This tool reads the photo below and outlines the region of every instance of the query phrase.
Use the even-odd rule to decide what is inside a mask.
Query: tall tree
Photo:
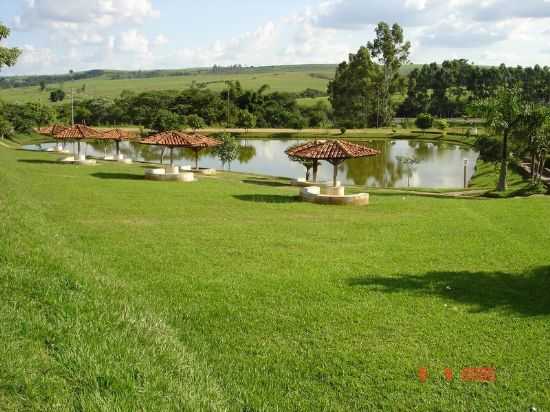
[[[14,65],[22,52],[17,48],[8,48],[0,46],[0,70],[4,66],[10,67]],[[7,38],[10,34],[10,29],[0,23],[0,41]]]
[[[375,30],[377,37],[366,45],[372,57],[379,66],[380,69],[377,78],[379,101],[376,106],[379,106],[379,122],[382,126],[391,124],[394,114],[394,110],[391,97],[393,93],[404,88],[404,82],[399,72],[402,65],[407,63],[410,51],[411,44],[404,39],[403,29],[396,23],[390,28],[388,24],[384,22],[380,22]]]
[[[348,62],[344,62],[339,65],[336,71],[335,78],[329,83],[328,88],[329,99],[334,109],[334,118],[337,126],[352,127],[368,127],[370,118],[372,118],[374,108],[373,103],[375,94],[374,87],[374,81],[376,74],[376,68],[371,58],[369,50],[365,47],[361,47],[356,54],[350,54]]]
[[[502,139],[501,144],[501,155],[500,159],[501,163],[499,178],[497,188],[498,192],[507,190],[507,183],[508,167],[510,158],[509,147],[509,140],[521,129],[522,123],[528,108],[523,99],[520,89],[514,88],[501,87],[497,92],[495,96],[480,100],[474,103],[471,108],[473,113],[485,119],[489,128]]]
[[[542,105],[536,104],[527,104],[524,116],[521,123],[519,135],[524,138],[523,146],[525,149],[531,160],[531,178],[534,183],[537,178],[537,169],[536,165],[538,162],[537,156],[539,149],[539,145],[547,125],[550,123],[550,112],[548,108]]]

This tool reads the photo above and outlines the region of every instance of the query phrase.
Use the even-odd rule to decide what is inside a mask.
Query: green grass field
[[[193,69],[178,71],[158,71],[158,76],[145,78],[129,79],[113,79],[118,72],[109,72],[94,78],[58,83],[48,83],[45,91],[41,91],[39,86],[4,89],[0,89],[0,99],[9,102],[36,102],[49,103],[49,95],[51,90],[62,88],[66,91],[68,99],[72,87],[76,90],[75,95],[77,99],[83,99],[91,97],[118,97],[123,90],[131,90],[137,93],[146,91],[167,90],[181,90],[189,87],[194,83],[198,84],[203,83],[209,88],[216,91],[220,91],[227,87],[225,81],[240,81],[244,89],[257,89],[266,84],[270,86],[270,91],[291,92],[301,92],[308,88],[326,92],[329,80],[334,77],[336,65],[298,65],[294,66],[281,66],[263,67],[247,70],[241,73],[226,73],[222,74],[206,73],[206,70]],[[312,105],[319,101],[328,101],[327,97],[298,99],[300,104],[306,106]],[[402,68],[402,74],[407,75],[412,70],[421,65],[407,65]],[[402,101],[404,96],[396,96],[396,101]],[[79,91],[85,84],[85,92]]]
[[[111,75],[103,75],[96,78],[64,82],[63,89],[69,94],[71,87],[78,91],[85,83],[86,87],[85,92],[75,94],[78,99],[89,97],[118,97],[123,90],[131,90],[137,93],[146,91],[161,90],[181,90],[189,87],[194,83],[205,83],[211,90],[220,91],[227,87],[224,81],[240,81],[244,89],[257,89],[267,83],[270,87],[270,91],[293,92],[300,92],[308,88],[325,91],[329,80],[334,74],[334,68],[323,66],[318,67],[308,65],[294,67],[265,69],[257,72],[216,74],[201,73],[197,74],[174,76],[163,76],[139,79],[110,79]],[[41,92],[39,86],[7,89],[0,90],[0,99],[9,102],[26,102],[30,101],[47,103],[49,98],[49,91],[61,87],[61,84],[48,84],[46,91]]]
[[[507,199],[447,199],[399,193],[374,193],[369,207],[329,207],[297,202],[297,190],[273,178],[226,173],[191,184],[144,182],[143,165],[125,166],[112,164],[84,167],[57,164],[55,155],[26,152],[0,145],[0,341],[0,410],[154,411],[158,410],[303,411],[528,411],[531,405],[542,411],[550,409],[550,294],[550,197]],[[495,367],[498,375],[495,383],[461,382],[460,370],[469,367]],[[416,372],[423,366],[429,369],[428,383],[420,384]],[[456,379],[447,383],[442,375],[445,368],[452,368]]]

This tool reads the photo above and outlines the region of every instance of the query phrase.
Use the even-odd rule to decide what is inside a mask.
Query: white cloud
[[[320,27],[332,28],[346,30],[359,30],[367,26],[376,24],[381,21],[385,21],[391,24],[397,22],[402,25],[409,26],[426,25],[434,21],[433,19],[443,14],[446,2],[430,0],[373,0],[366,2],[363,0],[334,0],[329,3],[325,3],[320,9],[316,21]]]
[[[259,24],[256,29],[230,38],[221,38],[208,44],[187,44],[171,41],[163,34],[146,34],[138,23],[160,16],[150,0],[76,0],[29,0],[23,12],[15,21],[18,27],[41,31],[49,41],[48,49],[27,49],[30,57],[48,63],[33,69],[28,60],[5,72],[35,72],[49,68],[49,72],[65,72],[68,66],[78,70],[94,68],[172,68],[235,64],[256,65],[311,63],[338,63],[374,37],[373,26],[380,21],[397,22],[405,28],[405,37],[413,43],[411,60],[415,62],[440,61],[451,58],[466,58],[481,64],[543,64],[541,52],[546,53],[545,44],[550,43],[550,0],[352,0],[324,0],[287,17]],[[187,37],[182,33],[182,42]],[[45,54],[39,59],[39,53]]]
[[[505,27],[499,27],[476,23],[468,23],[458,19],[447,19],[436,25],[425,30],[419,38],[422,46],[437,46],[453,48],[476,48],[489,45],[504,40],[508,37],[509,29]]]
[[[25,45],[21,47],[22,53],[17,63],[17,68],[19,72],[26,73],[34,73],[38,74],[45,73],[49,73],[48,69],[55,63],[56,57],[52,49],[48,48],[37,48],[31,45]]]
[[[125,22],[139,23],[150,17],[159,17],[159,11],[154,9],[149,0],[31,0],[27,1],[22,14],[15,17],[14,21],[16,29],[30,29],[38,26],[55,27],[74,27],[81,24],[92,25],[96,27],[108,27]]]
[[[478,3],[478,8],[474,8],[473,15],[476,20],[483,21],[500,21],[515,18],[546,18],[550,17],[550,1],[546,0],[516,0],[512,1],[500,0],[491,0]]]
[[[169,42],[168,38],[164,35],[162,34],[160,34],[156,36],[153,42],[153,45],[158,46],[160,46],[168,44]]]
[[[278,34],[278,29],[273,22],[268,22],[253,32],[248,32],[227,40],[219,40],[206,47],[189,47],[178,49],[174,56],[170,56],[173,65],[174,59],[181,64],[189,66],[195,65],[200,66],[218,64],[234,64],[255,61],[276,46],[276,41]]]
[[[130,30],[120,34],[119,38],[115,42],[115,47],[118,51],[126,53],[133,53],[143,55],[149,54],[149,46],[150,42],[146,37],[135,30]]]

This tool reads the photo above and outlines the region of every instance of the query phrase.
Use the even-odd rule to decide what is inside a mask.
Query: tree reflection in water
[[[385,140],[375,140],[365,143],[370,147],[374,148],[380,151],[380,155],[367,158],[351,159],[346,162],[342,167],[347,169],[346,177],[356,185],[364,186],[387,187],[392,187],[403,177],[401,169],[392,154],[393,141]]]
[[[339,168],[343,184],[373,187],[407,187],[407,181],[410,175],[407,165],[398,161],[398,157],[412,158],[420,162],[412,171],[414,178],[409,181],[411,186],[442,188],[457,188],[463,186],[463,162],[465,158],[470,160],[473,175],[478,155],[473,149],[443,142],[374,139],[370,141],[357,141],[380,151],[378,156],[367,158],[351,159],[343,163]],[[265,139],[260,140],[248,139],[245,144],[241,143],[237,160],[234,166],[235,171],[296,178],[304,176],[304,168],[290,161],[285,153],[286,148],[299,143],[304,143],[303,139],[282,140],[278,139],[269,140]],[[135,141],[121,143],[121,153],[138,161],[160,163],[162,148],[148,145],[142,145]],[[202,166],[206,167],[219,168],[220,163],[212,149],[199,152]],[[194,152],[188,149],[175,149],[174,156],[180,166],[190,165],[194,158]],[[103,143],[90,141],[87,150],[89,156],[101,156],[105,153]],[[324,163],[319,170],[319,180],[327,179],[331,173],[330,168]],[[40,145],[44,150],[55,146],[55,142]],[[113,147],[107,146],[107,154],[111,153]],[[69,149],[73,146],[68,144]]]

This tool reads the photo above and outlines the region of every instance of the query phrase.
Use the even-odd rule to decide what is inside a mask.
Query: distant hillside
[[[123,90],[138,92],[155,90],[184,89],[194,84],[203,85],[214,90],[221,90],[226,87],[225,81],[240,81],[244,89],[256,89],[265,84],[269,85],[271,91],[292,92],[300,92],[309,88],[325,92],[329,80],[333,78],[336,65],[300,65],[296,66],[234,67],[199,68],[175,70],[132,71],[98,70],[51,76],[17,76],[0,78],[0,99],[11,102],[41,101],[46,104],[51,90],[61,88],[68,92],[73,88],[78,98],[93,97],[118,97]],[[41,91],[41,82],[46,88]]]
[[[123,90],[131,90],[138,93],[146,91],[183,89],[195,84],[204,86],[214,90],[223,90],[227,81],[240,81],[244,89],[256,89],[265,84],[269,85],[271,91],[290,92],[301,92],[307,89],[312,89],[326,92],[327,84],[334,76],[336,65],[327,64],[325,65],[300,65],[249,67],[234,66],[229,67],[198,68],[174,70],[128,71],[106,70],[94,70],[56,75],[38,76],[20,76],[0,77],[0,99],[9,102],[48,102],[50,91],[59,88],[64,89],[68,94],[73,88],[78,99],[89,97],[118,97]],[[403,68],[403,74],[407,74],[416,66],[412,65]]]

